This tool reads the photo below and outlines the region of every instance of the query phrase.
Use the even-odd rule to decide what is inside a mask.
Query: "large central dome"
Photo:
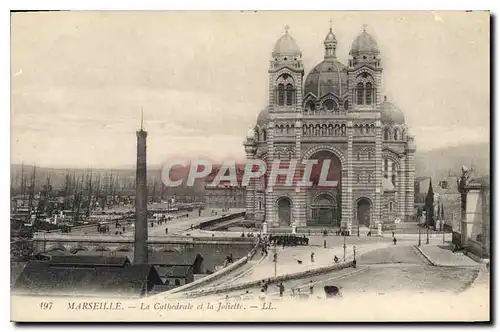
[[[332,93],[338,96],[344,96],[348,91],[348,87],[347,82],[348,78],[346,66],[335,59],[329,57],[317,65],[312,69],[305,80],[304,95],[305,97],[309,93],[313,93],[316,97],[320,98],[329,93]]]

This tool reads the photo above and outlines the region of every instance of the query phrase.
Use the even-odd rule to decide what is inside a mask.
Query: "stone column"
[[[148,192],[147,191],[147,141],[147,132],[142,129],[137,132],[137,155],[136,178],[136,194],[135,211],[136,215],[135,220],[134,264],[148,264],[148,246],[147,242],[148,238],[147,211]]]
[[[302,187],[296,186],[295,189],[295,221],[297,227],[307,227],[306,219],[307,221],[306,212],[307,207],[306,204],[306,195],[307,189]],[[295,149],[294,154],[297,161],[296,172],[295,174],[298,174],[305,169],[301,159],[302,151],[301,152],[302,129],[302,123],[299,119],[295,123]],[[297,182],[301,180],[301,178],[296,177]]]
[[[398,215],[403,222],[407,220],[406,205],[406,158],[404,155],[400,160],[399,167],[397,187],[398,197]]]
[[[352,227],[353,211],[353,195],[352,191],[354,174],[353,169],[353,162],[352,164],[353,156],[353,125],[352,121],[348,121],[346,130],[347,130],[348,143],[347,150],[347,157],[345,163],[346,163],[347,177],[346,179],[342,178],[343,183],[342,190],[342,201],[343,211],[345,206],[347,208],[346,213],[346,219],[344,219],[344,210],[343,213],[343,219],[342,223],[344,227],[348,228]],[[346,185],[344,189],[344,184]]]
[[[406,165],[407,169],[406,168],[407,174],[407,184],[405,196],[406,196],[406,211],[407,215],[412,215],[414,211],[414,193],[415,171],[415,150],[414,139],[412,136],[408,136],[408,146],[407,161]]]
[[[279,220],[277,220],[275,210],[275,200],[273,190],[273,188],[267,184],[266,192],[265,197],[266,195],[265,206],[266,215],[265,219],[268,224],[268,227],[279,227]],[[267,162],[266,160],[267,168],[266,174],[269,181],[270,176],[270,172],[274,159],[274,134],[275,130],[273,121],[268,122],[267,137],[267,143],[268,147],[267,151]]]
[[[382,201],[381,203],[382,188],[383,168],[382,145],[382,133],[381,124],[380,120],[377,120],[375,129],[376,133],[375,142],[375,158],[376,162],[375,164],[376,168],[375,173],[375,192],[373,206],[374,211],[373,214],[373,219],[371,222],[373,227],[377,227],[378,223],[382,222],[381,218],[381,214],[382,210],[381,207]]]
[[[252,178],[249,182],[246,188],[245,197],[245,201],[246,213],[245,218],[248,220],[255,220],[255,216],[256,204],[255,200],[256,180]],[[250,162],[255,158],[256,148],[256,144],[253,140],[247,139],[244,145],[245,146],[246,158]]]

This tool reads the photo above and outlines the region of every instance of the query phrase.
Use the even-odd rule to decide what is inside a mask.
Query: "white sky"
[[[62,12],[58,13],[14,13],[11,22],[12,146],[11,161],[47,166],[116,167],[135,164],[136,131],[140,121],[140,107],[144,107],[146,128],[148,132],[148,163],[155,164],[176,157],[244,158],[242,142],[248,130],[267,101],[267,72],[272,49],[286,25],[302,50],[306,73],[324,58],[323,42],[331,18],[338,43],[337,56],[346,64],[351,41],[361,32],[362,23],[368,25],[367,31],[377,38],[382,54],[384,69],[384,93],[405,112],[407,125],[416,137],[418,150],[426,150],[462,144],[489,141],[490,70],[489,49],[489,13],[476,12],[282,12]]]

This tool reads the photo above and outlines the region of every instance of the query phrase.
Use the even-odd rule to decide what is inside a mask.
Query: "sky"
[[[141,107],[144,113],[144,125],[148,133],[148,164],[160,164],[169,159],[203,157],[220,160],[225,158],[244,159],[243,141],[249,128],[254,125],[259,112],[266,106],[269,62],[275,42],[284,33],[286,24],[302,52],[306,75],[324,56],[323,42],[332,20],[332,29],[338,41],[337,56],[346,65],[351,43],[364,26],[378,40],[383,66],[383,93],[404,112],[407,126],[415,137],[418,150],[423,151],[469,143],[489,142],[490,100],[490,57],[489,14],[485,12],[313,12],[169,12],[163,11],[109,12],[82,12],[65,12],[13,13],[11,17],[11,162],[54,167],[117,167],[134,166],[136,158],[136,130],[140,127]]]

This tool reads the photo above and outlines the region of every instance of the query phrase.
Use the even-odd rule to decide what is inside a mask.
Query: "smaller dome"
[[[401,125],[405,123],[405,118],[403,112],[394,104],[390,102],[388,102],[386,97],[385,97],[383,102],[379,105],[379,109],[381,113],[381,122],[385,124],[397,124]]]
[[[257,118],[257,125],[261,126],[265,126],[269,121],[269,112],[267,106],[266,108],[262,110],[259,114]]]
[[[326,37],[324,42],[325,44],[330,43],[336,43],[337,41],[335,36],[332,31],[332,29],[331,27]]]
[[[349,53],[351,55],[355,55],[361,53],[371,53],[378,54],[380,53],[377,42],[374,37],[369,34],[364,30],[361,34],[356,37],[352,44],[351,49]]]
[[[255,136],[255,134],[254,129],[250,128],[249,127],[247,134],[247,139],[249,140],[253,140]]]
[[[383,177],[382,180],[382,188],[384,193],[387,192],[394,192],[395,190],[395,188],[392,182],[392,181],[387,178]]]
[[[288,30],[285,34],[278,39],[273,50],[273,56],[287,55],[291,56],[295,55],[299,55],[302,53],[301,52],[295,40],[289,35]]]

